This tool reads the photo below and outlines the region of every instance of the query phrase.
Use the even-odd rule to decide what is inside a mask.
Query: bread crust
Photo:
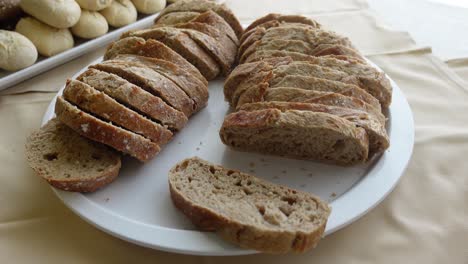
[[[321,25],[316,21],[303,16],[295,15],[284,15],[275,13],[271,13],[257,19],[250,24],[245,30],[245,32],[247,32],[257,27],[262,26],[262,24],[267,23],[273,21],[277,22],[290,23],[296,23],[301,24],[308,25],[314,28],[321,28]]]

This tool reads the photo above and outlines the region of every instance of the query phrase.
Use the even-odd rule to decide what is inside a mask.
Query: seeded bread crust
[[[216,13],[226,21],[234,31],[239,39],[243,33],[243,29],[240,23],[236,17],[228,7],[224,4],[220,5],[213,1],[197,0],[196,1],[190,0],[182,0],[170,5],[161,11],[160,15],[155,19],[155,23],[158,23],[159,19],[170,13],[179,12],[187,12],[185,11],[193,12],[197,12],[202,13],[211,10]]]
[[[116,152],[99,143],[86,139],[61,122],[55,117],[41,128],[33,132],[26,140],[26,158],[29,164],[36,174],[44,179],[51,185],[61,190],[77,192],[93,192],[113,181],[118,175],[121,165],[120,155]]]
[[[159,18],[155,24],[158,25],[173,25],[175,24],[188,22],[192,20],[200,14],[199,12],[183,11],[181,12],[175,12],[169,13],[160,17]]]
[[[154,39],[163,43],[178,53],[198,69],[207,80],[211,80],[217,77],[220,73],[220,69],[216,61],[210,54],[189,36],[179,29],[165,27],[163,28],[153,28],[141,30],[127,32],[122,35],[122,38],[133,36],[134,37],[140,37],[146,39]]]
[[[89,66],[92,68],[115,74],[159,97],[176,109],[184,113],[187,117],[191,116],[195,109],[194,102],[174,83],[165,77],[153,70],[143,65],[138,63],[118,61],[116,60],[109,60],[101,63]]]
[[[79,109],[64,99],[63,97],[59,96],[56,101],[55,110],[58,119],[65,124],[81,135],[90,139],[110,146],[120,151],[131,155],[139,160],[144,162],[149,160],[158,154],[160,150],[159,146],[153,142],[139,135],[111,124],[103,121]]]
[[[245,104],[239,108],[240,111],[252,111],[272,108],[281,110],[283,112],[290,110],[296,110],[328,113],[345,119],[366,130],[369,138],[369,157],[379,154],[389,147],[389,139],[384,125],[374,117],[363,111],[336,106],[312,103],[284,102],[272,101],[274,102],[264,102]]]
[[[84,111],[99,117],[143,136],[149,139],[160,146],[166,144],[173,136],[171,131],[157,123],[150,120],[119,103],[109,96],[93,88],[87,84],[77,80],[68,80],[65,88],[63,92],[63,96],[66,100],[75,105]]]
[[[206,231],[215,231],[223,238],[241,247],[248,248],[270,253],[303,252],[315,247],[323,235],[328,217],[331,210],[328,205],[317,197],[310,194],[273,184],[244,173],[215,165],[195,157],[178,162],[169,172],[169,187],[173,203],[178,208],[199,228]],[[223,211],[214,205],[218,200],[222,204]],[[192,191],[193,188],[200,191],[198,195]],[[201,187],[197,187],[192,183],[199,183]],[[223,203],[223,199],[230,200]]]
[[[237,150],[269,154],[293,158],[319,161],[344,166],[349,166],[363,163],[367,161],[369,146],[368,136],[365,130],[344,119],[330,114],[306,111],[290,110],[283,112],[277,109],[266,109],[255,111],[240,111],[227,115],[220,130],[220,135],[223,143]]]
[[[149,58],[141,56],[135,55],[130,55],[119,55],[114,58],[115,60],[120,61],[133,62],[142,64],[151,69],[156,71],[176,84],[181,89],[194,101],[195,107],[195,112],[199,111],[206,106],[208,99],[209,95],[208,91],[208,87],[206,86],[196,78],[174,64],[170,62],[164,60]]]
[[[104,57],[105,60],[111,59],[121,54],[133,54],[167,61],[175,64],[182,69],[199,80],[206,86],[208,85],[208,81],[203,76],[197,68],[190,63],[183,57],[164,44],[153,39],[146,40],[138,37],[129,37],[118,40],[109,46]]]
[[[76,78],[78,80],[84,82],[96,89],[105,93],[116,100],[143,114],[148,117],[157,121],[172,130],[179,131],[184,127],[188,120],[186,116],[181,112],[166,104],[162,99],[147,92],[141,88],[114,74],[105,72],[91,68],[86,71]]]

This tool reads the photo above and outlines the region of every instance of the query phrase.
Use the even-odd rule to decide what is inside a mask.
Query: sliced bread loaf
[[[54,118],[40,129],[34,132],[27,138],[26,145],[26,157],[29,164],[37,175],[45,179],[48,183],[57,188],[68,191],[83,192],[92,192],[112,182],[118,175],[121,165],[120,155],[116,152],[105,146],[99,143],[91,141],[81,136],[66,125]]]
[[[200,0],[182,0],[170,5],[161,11],[159,15],[155,20],[155,23],[158,23],[159,19],[160,19],[168,14],[176,12],[195,12],[202,13],[211,10],[216,13],[226,21],[234,31],[239,39],[243,33],[243,29],[237,18],[227,6],[223,4],[219,4],[214,1]]]
[[[127,32],[122,35],[122,38],[133,36],[134,37],[140,37],[146,39],[154,39],[163,43],[178,53],[197,68],[207,80],[211,80],[217,77],[220,73],[220,69],[216,61],[210,54],[189,36],[185,33],[178,29],[167,27],[162,28],[153,28],[141,30]]]
[[[369,157],[371,157],[382,152],[389,147],[389,139],[384,125],[374,117],[363,111],[343,107],[328,105],[313,103],[282,102],[274,101],[272,102],[263,102],[247,104],[242,105],[239,110],[250,111],[275,108],[275,109],[279,109],[284,112],[288,110],[296,110],[318,112],[328,113],[345,119],[353,123],[357,126],[365,129],[369,138]]]
[[[127,62],[113,60],[109,60],[101,63],[89,66],[92,68],[116,74],[134,84],[161,98],[167,103],[176,109],[184,113],[187,117],[191,116],[195,109],[194,101],[188,97],[176,84],[157,72],[139,63]]]
[[[172,132],[159,124],[146,118],[138,113],[126,107],[104,93],[93,88],[87,84],[77,80],[68,80],[65,88],[63,92],[63,97],[70,102],[86,112],[99,117],[143,136],[149,139],[160,146],[166,144],[172,137]]]
[[[361,54],[357,51],[341,45],[331,44],[323,44],[315,48],[310,55],[305,54],[297,52],[280,50],[260,50],[256,51],[249,56],[244,62],[245,63],[253,62],[257,61],[261,61],[268,58],[279,57],[291,57],[295,61],[308,61],[312,57],[328,56],[336,59],[345,60],[352,60],[361,63],[366,64],[367,62],[363,59]],[[349,52],[344,49],[349,49],[352,53],[348,54]]]
[[[101,120],[81,110],[60,96],[56,100],[55,111],[58,119],[65,124],[81,135],[90,139],[110,146],[120,151],[128,154],[142,161],[148,161],[159,153],[160,149],[159,145],[139,135]]]
[[[183,11],[179,12],[174,12],[166,14],[158,18],[158,20],[154,23],[157,25],[172,25],[180,23],[188,22],[192,20],[200,14],[199,12]]]
[[[125,105],[143,114],[148,117],[157,121],[172,130],[179,131],[184,127],[188,120],[185,114],[175,109],[167,104],[160,98],[154,95],[118,76],[114,74],[90,68],[79,76],[78,75],[77,80],[81,81],[106,94]]]
[[[237,46],[239,45],[239,40],[235,32],[225,20],[213,11],[209,10],[205,12],[196,17],[192,20],[189,22],[197,22],[207,24],[216,28],[221,32],[224,34]],[[181,21],[177,23],[182,23],[185,21]]]
[[[349,121],[327,113],[293,110],[265,109],[254,111],[240,111],[227,115],[219,132],[223,143],[237,150],[263,153],[301,159],[313,160],[346,166],[359,164],[365,162],[368,156],[369,144],[367,133],[361,128]]]
[[[199,80],[207,87],[208,83],[206,79],[195,66],[188,62],[187,60],[164,44],[153,39],[146,40],[138,37],[128,37],[116,41],[111,44],[106,51],[104,58],[106,60],[111,59],[121,54],[133,54],[167,61],[176,64],[180,68]]]
[[[208,91],[208,87],[201,82],[196,78],[177,66],[176,64],[163,60],[145,57],[136,55],[131,55],[128,54],[124,55],[118,55],[113,60],[122,61],[140,63],[153,70],[156,71],[176,84],[180,88],[194,101],[195,107],[195,112],[197,112],[206,106],[208,99],[209,95]]]
[[[224,168],[195,157],[179,162],[169,171],[169,185],[172,201],[200,230],[215,231],[223,238],[241,247],[272,253],[303,252],[315,247],[323,235],[328,217],[331,210],[327,204],[314,195],[271,183],[241,172]]]

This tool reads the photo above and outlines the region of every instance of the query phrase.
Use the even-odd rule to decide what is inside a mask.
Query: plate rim
[[[324,237],[354,222],[366,214],[382,202],[395,187],[403,175],[412,155],[414,144],[414,123],[412,110],[400,87],[387,75],[393,89],[392,103],[389,108],[390,126],[388,132],[391,144],[389,148],[379,157],[373,163],[365,175],[344,193],[329,204],[332,208],[332,212],[328,220]],[[238,248],[221,240],[212,233],[193,230],[184,230],[151,225],[139,222],[117,214],[85,198],[85,194],[62,191],[51,186],[54,192],[67,207],[87,222],[99,229],[123,240],[142,246],[170,252],[193,255],[220,256],[230,256],[254,254],[258,251]],[[54,116],[54,108],[56,99],[62,92],[65,86],[64,84],[50,103],[42,119],[42,126]],[[81,70],[71,78],[74,78],[84,71],[90,65],[101,61],[103,57],[99,57]],[[368,60],[367,61],[379,71],[382,71],[380,67]],[[355,200],[360,201],[356,206]],[[381,177],[385,177],[383,183]]]

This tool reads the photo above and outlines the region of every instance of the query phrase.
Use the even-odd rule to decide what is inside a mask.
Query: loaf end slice
[[[54,118],[40,129],[32,133],[28,138],[26,142],[26,157],[29,164],[38,176],[44,178],[48,183],[57,188],[68,191],[81,192],[92,192],[112,182],[118,175],[121,165],[121,159],[118,153],[99,143],[91,141],[81,136],[70,128],[55,118]]]
[[[171,196],[174,204],[199,228],[206,231],[215,231],[223,238],[241,247],[248,248],[270,253],[303,252],[315,247],[323,235],[331,208],[316,196],[264,181],[251,175],[212,164],[199,158],[195,157],[182,161],[174,166],[169,173],[169,184]]]

